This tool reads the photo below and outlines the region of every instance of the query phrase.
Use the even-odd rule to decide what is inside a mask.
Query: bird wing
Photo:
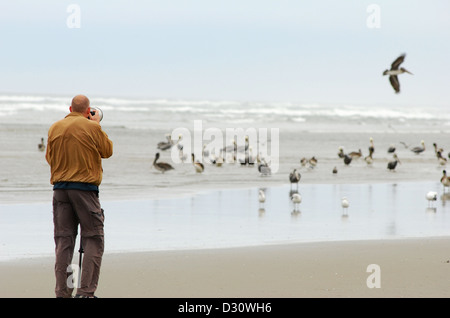
[[[398,80],[398,77],[395,75],[391,75],[390,77],[389,75],[389,80],[396,93],[399,93],[400,91],[400,84]]]
[[[397,58],[391,65],[391,70],[398,70],[399,67],[402,62],[404,61],[406,54],[403,54]]]

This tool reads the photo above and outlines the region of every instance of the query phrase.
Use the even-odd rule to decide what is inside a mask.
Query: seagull
[[[41,138],[41,143],[38,144],[38,148],[40,151],[44,151],[46,146],[45,146],[44,142],[44,138]]]
[[[397,155],[395,153],[393,157],[394,159],[393,161],[389,161],[387,165],[387,168],[392,171],[394,171],[397,165],[397,163],[401,163]]]
[[[422,139],[421,144],[423,146],[418,146],[411,149],[411,151],[417,154],[419,154],[423,152],[424,150],[425,152],[425,144],[423,140]]]
[[[444,193],[445,193],[445,189],[446,187],[450,187],[450,177],[448,176],[447,175],[446,170],[443,170],[443,175],[440,180],[440,181],[443,185],[444,189]]]
[[[302,199],[301,195],[299,193],[295,193],[291,196],[291,200],[294,204],[294,211],[298,212],[298,205],[301,203]]]
[[[297,184],[297,190],[298,188],[298,182],[300,181],[301,177],[300,173],[295,169],[289,174],[289,178],[291,185],[291,190],[292,188],[292,184],[295,183]]]
[[[258,193],[258,198],[260,205],[265,203],[266,198],[264,190],[260,189]]]
[[[192,161],[194,166],[197,173],[200,173],[204,171],[204,167],[203,163],[199,162],[200,161],[195,161],[195,156],[193,152],[192,155]]]
[[[405,58],[406,54],[403,54],[397,58],[391,65],[391,69],[389,70],[385,70],[382,75],[389,75],[389,80],[396,93],[400,93],[400,84],[397,75],[404,73],[408,73],[412,75],[414,75],[412,73],[408,71],[404,68],[399,68],[400,64],[402,64]]]
[[[343,197],[341,201],[341,205],[343,209],[343,214],[346,215],[347,215],[347,211],[349,206],[349,202],[347,198],[345,197]]]
[[[426,194],[426,198],[429,202],[429,208],[430,206],[432,202],[432,201],[436,201],[437,199],[437,192],[431,191],[430,191]]]
[[[174,169],[170,164],[162,162],[157,162],[158,158],[159,160],[160,154],[158,153],[156,153],[155,158],[153,162],[153,165],[155,168],[163,173],[166,171]]]

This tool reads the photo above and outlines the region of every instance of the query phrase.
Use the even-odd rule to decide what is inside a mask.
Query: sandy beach
[[[359,241],[292,244],[239,248],[148,252],[143,253],[105,254],[97,295],[103,298],[283,298],[313,297],[318,298],[344,298],[348,297],[365,298],[396,297],[446,298],[450,296],[450,238],[426,238],[422,239]],[[0,263],[0,297],[41,298],[54,297],[52,292],[54,281],[52,269],[52,258],[37,258],[22,262],[13,261]],[[367,281],[373,282],[370,277],[374,270],[366,271],[371,263],[379,266],[379,287],[369,288]]]

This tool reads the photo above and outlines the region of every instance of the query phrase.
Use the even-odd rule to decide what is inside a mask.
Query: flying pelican
[[[444,193],[445,193],[445,189],[446,187],[450,187],[450,177],[448,176],[447,175],[446,170],[443,170],[443,175],[440,180],[440,181],[443,185],[444,189]]]
[[[295,169],[289,174],[289,178],[291,185],[291,190],[292,188],[292,184],[295,183],[297,184],[297,190],[298,188],[298,184],[301,178],[301,176],[299,172]]]
[[[425,144],[423,140],[422,139],[421,144],[423,146],[418,146],[411,149],[411,151],[417,154],[419,154],[423,152],[424,150],[425,152]]]
[[[40,151],[44,151],[46,146],[45,146],[44,142],[44,138],[41,138],[41,143],[38,144],[38,148]]]
[[[293,193],[292,197],[291,195],[291,200],[294,204],[294,211],[297,212],[298,212],[298,205],[301,203],[302,199],[301,195],[298,193]]]
[[[343,197],[341,201],[341,205],[343,209],[343,215],[345,216],[347,215],[347,211],[349,206],[349,202],[347,198],[345,197]]]
[[[397,165],[397,163],[401,163],[397,155],[395,153],[393,156],[394,160],[393,161],[389,161],[387,165],[387,168],[392,171],[394,171]]]
[[[160,153],[156,153],[155,158],[153,162],[153,165],[155,168],[163,173],[166,171],[174,169],[170,164],[162,162],[157,162],[160,156]]]
[[[192,161],[195,168],[196,172],[200,173],[204,171],[204,167],[203,163],[199,162],[200,161],[195,161],[195,156],[193,152],[192,155]]]
[[[429,208],[432,202],[437,200],[437,192],[431,191],[430,191],[426,194],[426,198],[429,202]]]
[[[405,58],[406,54],[403,54],[397,58],[391,65],[391,69],[389,70],[385,70],[382,75],[389,75],[389,80],[396,93],[400,93],[400,84],[397,75],[404,73],[408,73],[412,75],[414,75],[412,73],[408,71],[404,68],[399,68],[400,64],[402,64]]]

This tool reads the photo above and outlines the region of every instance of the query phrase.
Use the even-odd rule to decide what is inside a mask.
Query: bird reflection
[[[291,190],[289,193],[290,199],[291,201],[294,205],[294,209],[292,212],[293,215],[300,213],[299,206],[299,205],[302,201],[302,197],[301,196],[298,192],[297,190]]]

